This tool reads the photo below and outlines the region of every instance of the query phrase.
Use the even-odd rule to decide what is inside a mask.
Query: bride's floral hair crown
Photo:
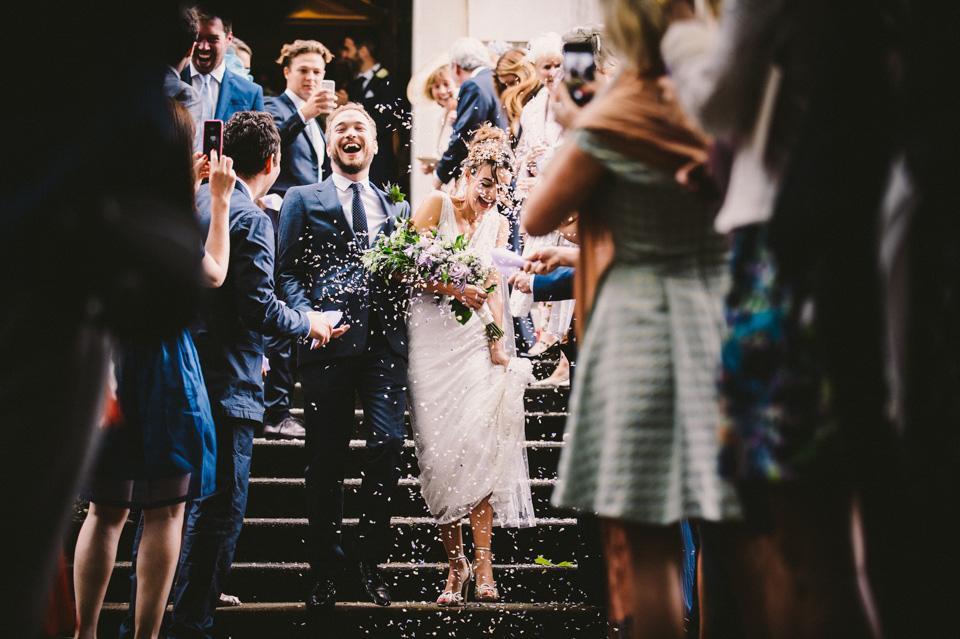
[[[509,144],[506,132],[497,127],[487,123],[476,131],[472,140],[469,145],[467,156],[463,163],[464,169],[472,175],[476,173],[481,166],[488,164],[492,166],[495,172],[497,168],[503,168],[513,174],[514,169],[515,157]]]

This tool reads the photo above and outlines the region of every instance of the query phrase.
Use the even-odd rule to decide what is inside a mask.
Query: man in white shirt
[[[263,92],[260,86],[228,70],[225,59],[227,50],[232,40],[232,26],[229,20],[216,16],[199,13],[199,31],[191,62],[181,73],[181,79],[191,85],[200,95],[202,107],[202,120],[218,119],[226,122],[234,113],[242,111],[263,111]],[[202,121],[196,123],[198,127],[204,126]]]
[[[280,133],[282,150],[281,173],[270,192],[282,197],[290,187],[320,183],[330,172],[330,164],[325,152],[326,141],[322,132],[323,120],[335,107],[334,90],[320,86],[326,75],[326,65],[334,55],[321,43],[315,40],[297,40],[282,47],[278,63],[282,65],[287,88],[282,95],[265,98],[265,110],[271,114]]]
[[[404,422],[407,352],[406,331],[403,310],[407,293],[401,282],[388,282],[367,272],[361,262],[362,251],[373,245],[377,234],[393,232],[395,217],[409,215],[409,205],[393,202],[369,180],[370,166],[378,150],[375,122],[360,104],[348,103],[333,111],[327,122],[327,149],[333,174],[318,185],[289,188],[280,213],[280,247],[276,283],[290,309],[303,310],[342,311],[341,324],[349,324],[349,331],[318,349],[299,349],[299,371],[304,395],[307,463],[306,490],[310,531],[307,541],[314,583],[306,604],[311,608],[332,606],[337,600],[336,582],[347,561],[341,542],[345,464],[354,427],[355,398],[359,395],[364,412],[363,423],[367,435],[359,511],[348,516],[359,516],[353,551],[361,583],[374,604],[390,605],[390,591],[377,566],[386,559],[390,542],[391,500],[399,478],[402,447],[406,433]]]
[[[337,95],[338,105],[348,101],[361,104],[376,123],[379,150],[370,168],[370,181],[381,189],[389,182],[396,183],[400,176],[398,158],[402,153],[403,146],[401,138],[409,122],[409,109],[403,96],[399,94],[390,74],[377,60],[377,41],[367,33],[345,37],[340,57],[354,70],[355,76]]]
[[[333,90],[320,86],[326,74],[326,65],[334,56],[322,43],[315,40],[296,40],[283,46],[278,62],[282,66],[287,85],[283,95],[265,98],[265,110],[272,115],[280,135],[282,152],[280,174],[265,200],[267,213],[277,228],[281,200],[290,187],[317,184],[330,174],[330,162],[325,150],[326,142],[322,132],[323,119],[335,107]],[[293,345],[290,340],[269,338],[266,344],[265,354],[269,362],[264,391],[265,396],[264,437],[280,439],[304,439],[305,433],[302,422],[290,413],[295,383]]]

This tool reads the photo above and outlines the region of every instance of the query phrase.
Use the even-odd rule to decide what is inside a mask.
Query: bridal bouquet
[[[395,277],[409,283],[423,282],[437,284],[451,283],[461,291],[468,285],[483,286],[492,269],[484,264],[479,254],[470,249],[468,242],[462,234],[452,241],[439,239],[436,230],[429,233],[420,233],[410,220],[398,220],[394,232],[388,236],[379,236],[374,246],[363,253],[362,261],[366,269],[387,279]],[[484,325],[488,338],[495,340],[503,336],[504,332],[494,319],[485,302],[477,312]],[[459,324],[466,324],[473,312],[463,303],[451,296],[450,305]],[[496,287],[492,286],[485,289],[490,293]]]

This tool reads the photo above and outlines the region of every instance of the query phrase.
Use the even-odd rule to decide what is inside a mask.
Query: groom
[[[298,356],[304,398],[307,460],[306,476],[311,564],[316,581],[306,601],[311,609],[336,603],[335,579],[346,564],[341,542],[345,464],[354,427],[355,396],[360,396],[367,439],[360,494],[360,514],[353,554],[359,565],[360,580],[374,604],[390,605],[390,592],[377,565],[386,560],[390,531],[390,504],[399,478],[401,451],[406,432],[404,422],[407,357],[407,339],[402,308],[406,301],[405,286],[389,285],[367,273],[360,263],[361,251],[371,245],[378,234],[393,232],[395,215],[409,216],[409,204],[392,204],[385,193],[368,182],[369,167],[377,151],[376,124],[362,106],[349,102],[333,111],[326,122],[327,153],[331,160],[332,175],[319,184],[288,189],[280,210],[278,284],[289,306],[294,309],[343,312],[341,324],[350,326],[344,335],[317,349],[301,348]]]

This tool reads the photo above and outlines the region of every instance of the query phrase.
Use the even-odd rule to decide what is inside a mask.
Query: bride
[[[453,296],[474,311],[486,303],[498,323],[502,323],[503,300],[499,291],[485,292],[500,276],[495,274],[483,287],[468,285],[461,291],[451,285],[421,285],[421,291],[412,296],[407,324],[409,339],[409,400],[422,493],[432,515],[437,519],[449,563],[449,575],[437,605],[446,606],[462,604],[471,580],[476,583],[476,598],[481,601],[496,601],[500,598],[493,579],[491,544],[493,525],[523,527],[535,525],[524,444],[523,388],[533,379],[530,361],[507,357],[502,340],[490,341],[476,312],[464,326],[457,322],[445,296]],[[465,193],[457,198],[436,190],[427,197],[412,220],[420,231],[437,230],[439,236],[449,240],[463,234],[489,264],[492,248],[506,246],[510,223],[497,211],[498,196],[510,186],[513,157],[504,132],[486,124],[474,137],[464,164]],[[465,558],[460,526],[461,519],[469,515],[476,555],[472,565]]]

